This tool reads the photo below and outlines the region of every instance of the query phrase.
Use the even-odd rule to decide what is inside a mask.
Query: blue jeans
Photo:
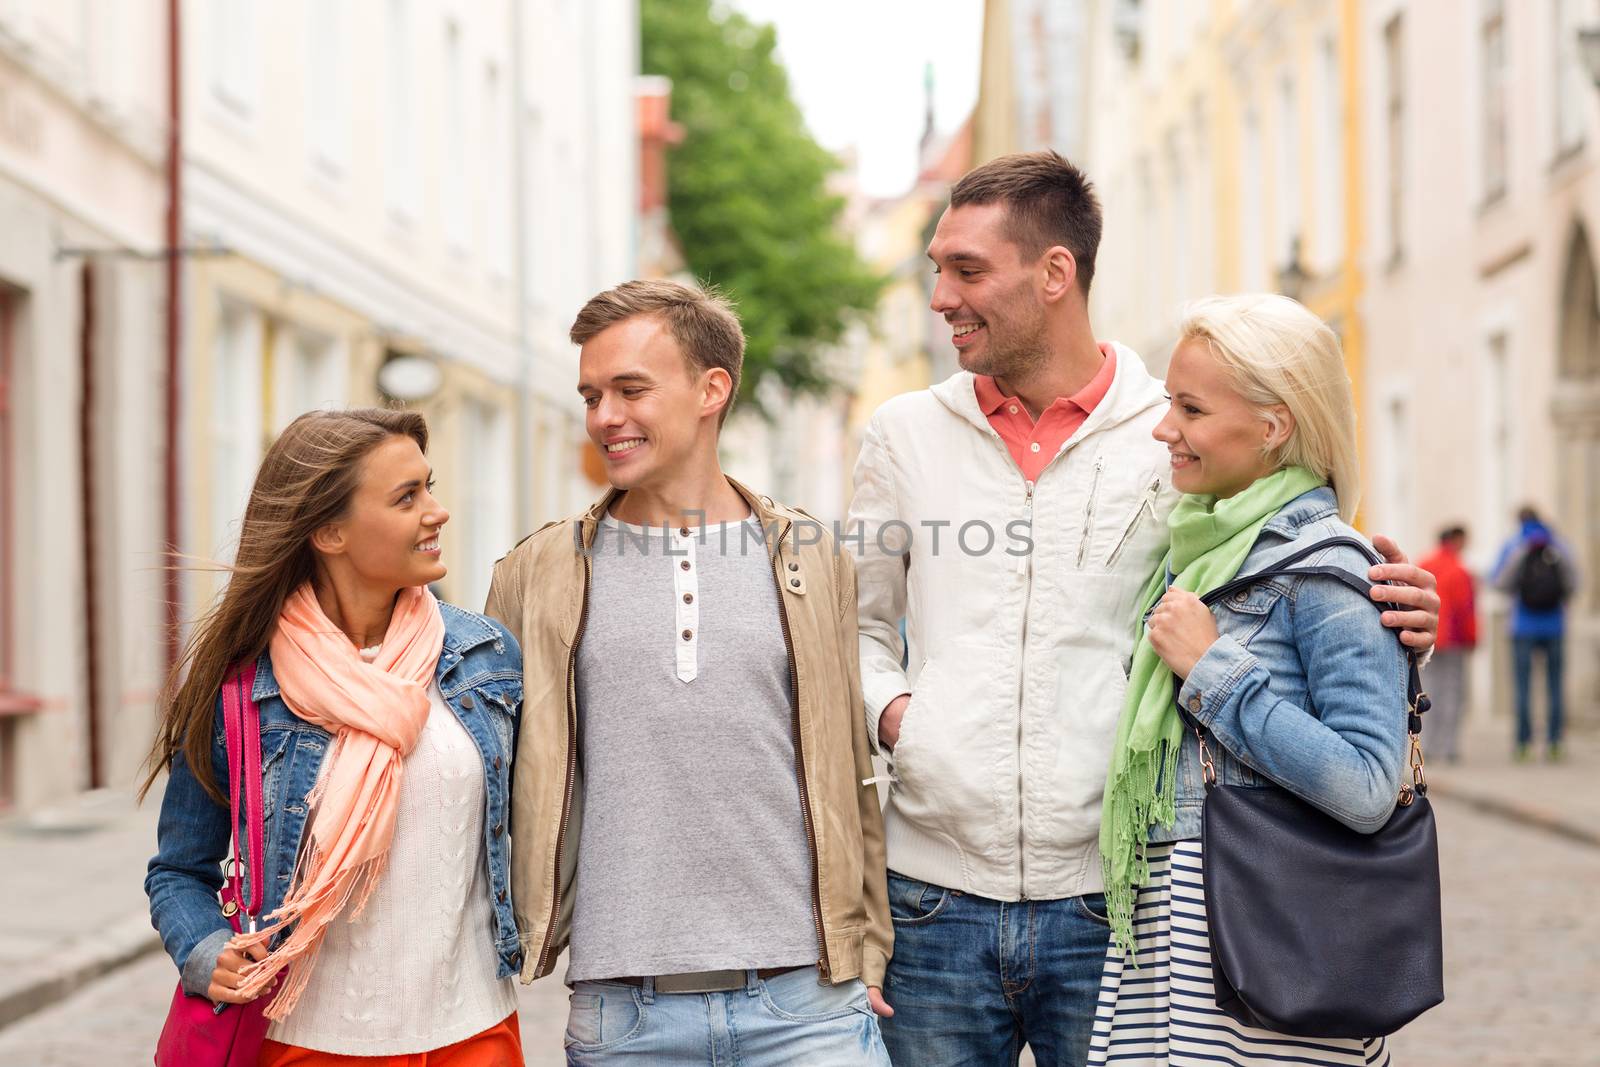
[[[1051,900],[1000,902],[906,878],[890,871],[887,884],[896,940],[883,994],[896,1014],[881,1021],[892,1062],[910,1067],[1014,1067],[1024,1045],[1031,1047],[1039,1067],[1080,1067],[1086,1060],[1109,938],[1103,893]]]
[[[576,982],[571,997],[565,1045],[568,1067],[599,1067],[616,1063],[692,1067],[784,1067],[801,1064],[823,1067],[890,1067],[878,1023],[868,1003],[866,988],[858,979],[835,985],[820,984],[815,968],[803,968],[763,980],[748,971],[745,989],[711,994],[657,993],[648,979],[644,988],[621,982]]]
[[[1531,710],[1531,678],[1535,650],[1544,654],[1549,710],[1547,737],[1550,744],[1560,744],[1563,733],[1562,675],[1563,671],[1563,640],[1561,636],[1532,638],[1528,637],[1513,637],[1515,692],[1517,716],[1517,744],[1522,747],[1531,743],[1533,732]]]

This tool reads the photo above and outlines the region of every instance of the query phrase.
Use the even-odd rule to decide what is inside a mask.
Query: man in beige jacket
[[[573,988],[566,1046],[588,1064],[620,1057],[655,1064],[888,1064],[876,1018],[891,945],[882,830],[861,695],[853,561],[811,517],[741,487],[721,472],[717,436],[738,388],[745,339],[737,319],[720,298],[671,282],[630,282],[592,298],[572,326],[589,432],[613,487],[581,517],[546,525],[497,564],[486,611],[510,627],[524,649],[524,695],[513,776],[512,887],[527,982],[550,973],[563,946],[570,946],[566,979]]]

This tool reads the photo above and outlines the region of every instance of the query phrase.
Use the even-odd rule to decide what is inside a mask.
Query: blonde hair
[[[1207,297],[1188,304],[1181,315],[1180,336],[1183,341],[1205,341],[1244,400],[1260,409],[1261,417],[1275,424],[1280,421],[1271,406],[1285,405],[1295,421],[1286,438],[1267,452],[1274,467],[1302,466],[1327,479],[1336,493],[1340,518],[1352,522],[1359,503],[1361,488],[1353,390],[1336,333],[1299,302],[1274,293]]]

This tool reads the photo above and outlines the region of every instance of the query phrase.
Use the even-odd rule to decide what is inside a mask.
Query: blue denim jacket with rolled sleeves
[[[514,741],[522,697],[521,654],[515,639],[493,620],[441,602],[445,633],[435,676],[442,697],[475,742],[484,762],[486,791],[484,828],[489,886],[494,908],[493,938],[499,978],[517,973],[521,960],[509,880],[509,789]],[[229,809],[207,793],[180,754],[175,757],[163,798],[158,827],[158,851],[149,864],[145,884],[152,920],[189,993],[204,996],[218,955],[233,932],[216,899],[223,881],[222,864],[230,854]],[[252,694],[260,710],[264,818],[263,915],[275,911],[287,893],[306,827],[308,795],[317,781],[332,735],[292,714],[282,697],[267,652],[258,659]],[[217,784],[225,796],[230,788],[219,693],[211,756]],[[248,864],[248,834],[241,828],[240,837]]]
[[[1209,750],[1220,784],[1262,787],[1275,783],[1357,832],[1373,833],[1387,823],[1398,798],[1407,751],[1407,656],[1394,631],[1383,626],[1376,604],[1343,583],[1326,577],[1270,578],[1212,607],[1221,634],[1182,683],[1178,696],[1181,707],[1207,729]],[[1339,518],[1333,490],[1323,487],[1297,497],[1270,519],[1238,572],[1240,576],[1266,570],[1293,553],[1332,536],[1361,537]],[[1175,825],[1151,827],[1151,842],[1199,839],[1204,789],[1198,738],[1187,728],[1177,767]],[[1291,565],[1339,567],[1364,581],[1372,561],[1350,546],[1336,546]]]

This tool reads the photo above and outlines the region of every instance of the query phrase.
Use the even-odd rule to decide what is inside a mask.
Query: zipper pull
[[[1036,483],[1029,480],[1025,482],[1026,487],[1024,507],[1031,537],[1031,532],[1033,517],[1033,497]],[[1024,553],[1017,556],[1017,562],[1016,573],[1021,576],[1026,574],[1029,560],[1028,554]]]

